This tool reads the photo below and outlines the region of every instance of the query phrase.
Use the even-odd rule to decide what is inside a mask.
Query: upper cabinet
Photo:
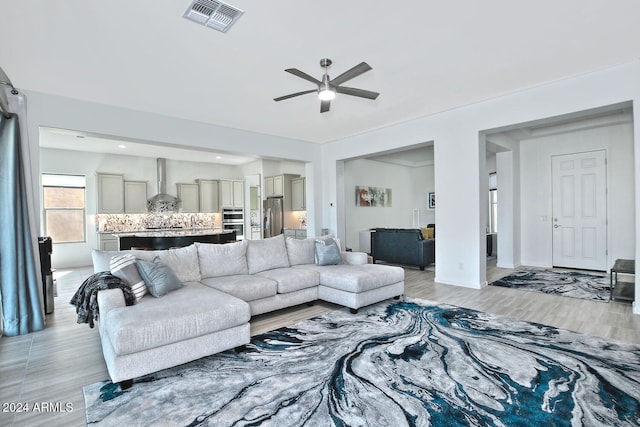
[[[220,180],[220,207],[222,208],[231,207],[240,208],[244,207],[244,181],[236,180]]]
[[[296,178],[291,181],[292,190],[291,201],[291,209],[294,211],[306,211],[305,182],[305,177],[300,178]]]
[[[277,175],[279,176],[266,177],[264,181],[265,181],[265,197],[283,196],[284,194],[283,179],[283,175]]]
[[[186,213],[195,213],[199,211],[199,185],[196,183],[177,183],[177,194],[180,201],[180,211]]]
[[[122,175],[110,174],[97,174],[98,190],[98,202],[97,213],[102,214],[116,214],[124,212],[124,179]]]
[[[219,196],[219,182],[216,180],[202,180],[198,180],[199,192],[199,211],[205,213],[216,213],[220,211]]]
[[[147,200],[147,181],[124,181],[124,209],[125,213],[147,213],[147,208],[146,204]]]

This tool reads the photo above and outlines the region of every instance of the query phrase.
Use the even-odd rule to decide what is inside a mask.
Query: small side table
[[[610,300],[613,299],[624,301],[634,301],[635,297],[635,286],[634,282],[618,282],[618,273],[622,274],[635,275],[635,260],[623,259],[617,259],[610,271]]]

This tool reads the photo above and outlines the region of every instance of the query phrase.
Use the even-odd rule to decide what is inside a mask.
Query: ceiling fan
[[[313,89],[282,96],[274,99],[275,102],[302,95],[317,92],[321,103],[320,112],[323,113],[329,111],[330,103],[338,93],[375,100],[379,95],[379,93],[366,90],[342,86],[341,84],[358,76],[372,69],[366,62],[362,62],[341,74],[334,79],[330,79],[327,72],[328,67],[332,64],[331,60],[327,58],[320,59],[320,64],[325,70],[321,81],[295,68],[291,68],[284,70],[287,72],[311,82],[317,85],[317,89]]]

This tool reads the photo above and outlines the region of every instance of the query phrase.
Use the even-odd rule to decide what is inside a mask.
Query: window
[[[82,242],[86,241],[85,234],[85,189],[86,181],[84,176],[42,174],[43,190],[44,226],[45,234],[52,238],[53,243],[63,243]]]

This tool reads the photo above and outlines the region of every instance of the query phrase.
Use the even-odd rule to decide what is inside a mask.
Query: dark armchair
[[[376,228],[375,232],[371,233],[371,250],[374,263],[378,260],[394,264],[418,266],[422,271],[427,266],[435,262],[435,239],[424,239],[420,229],[406,229]]]

